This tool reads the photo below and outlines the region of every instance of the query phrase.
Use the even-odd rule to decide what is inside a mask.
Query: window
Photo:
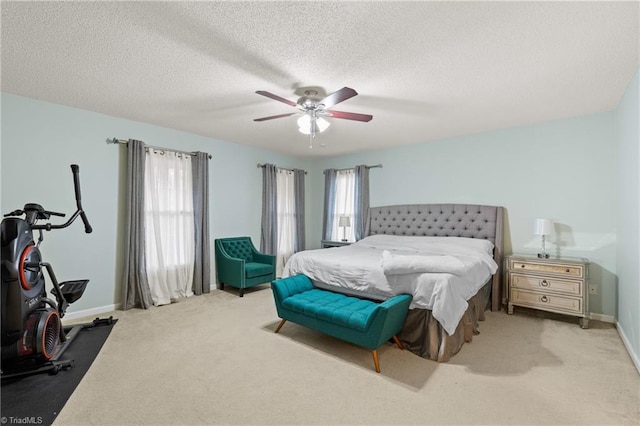
[[[296,215],[294,185],[294,171],[283,169],[277,169],[277,221],[278,237],[277,248],[276,271],[276,276],[280,276],[285,263],[294,252],[295,247],[296,229]]]
[[[325,176],[324,205],[322,236],[324,240],[338,241],[344,239],[348,241],[356,241],[364,237],[366,232],[366,223],[369,207],[369,168],[374,166],[357,165],[353,168],[347,169],[328,169],[324,170]]]
[[[347,170],[340,170],[336,172],[335,191],[335,196],[334,211],[329,213],[333,218],[332,222],[331,241],[339,241],[343,239],[350,241],[355,241],[354,225],[355,219],[354,211],[355,207],[355,169],[349,169]],[[350,227],[340,227],[340,218],[345,216],[349,218]]]
[[[168,304],[180,297],[191,296],[194,264],[194,221],[191,156],[168,151],[148,151],[145,164],[145,245],[147,274],[153,302],[156,305]]]
[[[279,168],[272,164],[263,164],[263,203],[260,251],[276,256],[276,276],[281,276],[284,266],[293,253],[304,249],[305,245],[304,196],[305,171],[298,169],[289,169]]]

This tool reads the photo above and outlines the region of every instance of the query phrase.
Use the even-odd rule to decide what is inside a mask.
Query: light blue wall
[[[72,176],[69,165],[74,163],[80,166],[83,205],[94,230],[92,234],[85,234],[80,221],[66,229],[47,232],[41,249],[44,258],[52,264],[60,281],[87,278],[91,280],[83,297],[69,308],[69,313],[109,306],[120,301],[124,204],[122,200],[126,167],[126,148],[122,145],[106,144],[107,138],[138,139],[152,145],[191,151],[204,151],[213,155],[210,165],[210,220],[212,237],[248,235],[259,245],[262,201],[261,171],[256,164],[268,162],[283,167],[309,169],[309,161],[177,131],[3,93],[1,97],[2,118],[1,143],[1,204],[3,213],[20,208],[27,202],[35,202],[49,210],[71,213],[75,210]]]
[[[351,167],[357,164],[383,164],[383,168],[370,170],[371,206],[411,203],[462,203],[500,205],[506,207],[506,252],[536,254],[541,245],[539,237],[532,235],[535,218],[552,218],[556,223],[556,235],[549,238],[548,251],[566,256],[587,257],[591,262],[591,281],[599,293],[590,299],[591,312],[613,318],[616,313],[616,229],[613,211],[616,204],[616,147],[613,112],[483,133],[474,135],[321,160],[314,165],[316,175],[321,175],[323,170],[330,167]],[[317,198],[312,209],[315,233],[308,240],[320,241],[322,200]],[[312,191],[321,195],[324,182],[313,181]]]
[[[640,125],[639,75],[637,71],[618,108],[617,115],[618,145],[618,188],[619,198],[617,206],[618,234],[617,252],[618,298],[618,327],[623,335],[635,356],[636,366],[640,369],[640,227]]]

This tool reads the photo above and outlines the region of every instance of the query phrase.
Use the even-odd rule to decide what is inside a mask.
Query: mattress
[[[306,275],[319,287],[367,298],[383,300],[397,294],[407,293],[413,296],[411,308],[428,309],[449,334],[453,334],[457,325],[468,306],[467,301],[476,294],[499,268],[493,258],[493,243],[487,240],[461,237],[441,237],[373,235],[347,246],[298,252],[289,259],[283,270],[283,277],[300,274]]]

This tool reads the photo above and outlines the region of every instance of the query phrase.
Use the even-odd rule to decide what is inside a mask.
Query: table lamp
[[[534,234],[536,235],[540,235],[542,240],[542,252],[537,254],[538,258],[549,258],[549,254],[545,251],[545,236],[553,233],[553,221],[549,219],[536,219],[535,223],[535,227]]]
[[[343,237],[342,241],[345,242],[347,241],[346,236],[346,228],[351,226],[350,220],[350,216],[341,216],[339,219],[339,227],[343,227]]]

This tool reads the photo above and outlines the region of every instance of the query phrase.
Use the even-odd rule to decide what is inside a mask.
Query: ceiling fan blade
[[[372,115],[355,113],[330,110],[331,111],[326,111],[326,115],[335,118],[345,119],[358,121],[367,122],[371,121],[373,117]]]
[[[318,103],[323,104],[325,108],[329,108],[336,104],[337,104],[355,96],[358,94],[354,89],[347,87],[343,87],[343,88],[327,96]]]
[[[293,113],[280,114],[278,115],[270,116],[254,119],[253,121],[259,122],[269,120],[280,118],[287,117],[298,114],[297,112],[293,112]]]
[[[283,98],[279,96],[266,91],[256,91],[255,93],[259,94],[266,97],[270,98],[274,100],[282,102],[291,106],[296,107],[297,105],[296,103],[287,99]]]

